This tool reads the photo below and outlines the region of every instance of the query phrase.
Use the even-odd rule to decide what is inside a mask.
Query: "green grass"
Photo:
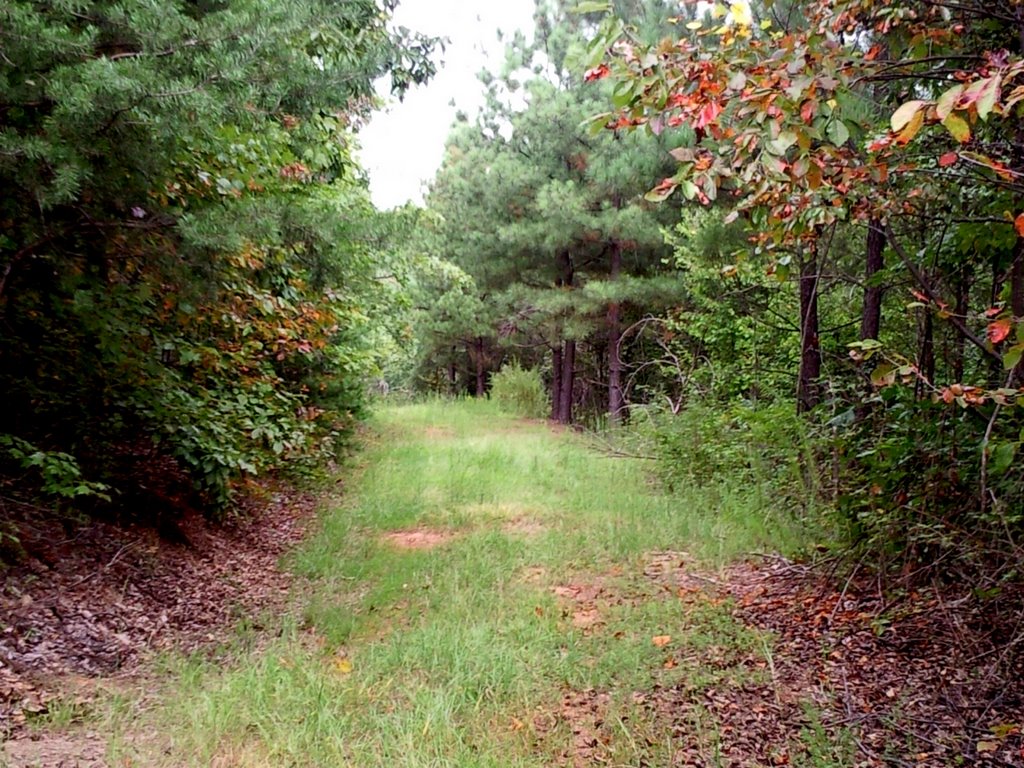
[[[799,543],[794,522],[753,501],[756,490],[720,486],[664,496],[649,480],[642,461],[600,456],[575,435],[542,423],[515,421],[484,402],[404,406],[381,412],[342,505],[324,511],[319,529],[287,562],[297,575],[295,616],[281,618],[278,637],[257,642],[248,637],[215,658],[168,659],[170,685],[143,715],[141,725],[158,734],[144,750],[144,764],[175,766],[447,766],[549,766],[573,741],[568,724],[556,717],[563,692],[593,689],[609,692],[606,756],[612,765],[631,765],[671,754],[672,740],[633,699],[633,692],[677,684],[700,687],[724,673],[684,664],[667,670],[663,663],[671,651],[728,647],[738,653],[756,653],[764,639],[732,621],[724,607],[689,607],[642,576],[646,552],[682,549],[705,568],[724,563],[741,552],[785,548]],[[551,588],[572,583],[603,585],[599,627],[575,626],[572,607]],[[401,550],[384,538],[391,531],[426,529],[451,535],[438,548]],[[665,649],[650,642],[654,635],[672,636]]]

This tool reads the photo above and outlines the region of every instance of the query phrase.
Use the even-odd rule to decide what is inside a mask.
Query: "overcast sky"
[[[377,114],[360,133],[362,163],[369,173],[373,200],[381,210],[397,206],[409,200],[421,202],[423,183],[432,179],[442,159],[445,140],[458,108],[474,116],[483,101],[483,88],[475,76],[483,67],[497,69],[503,60],[504,51],[496,36],[498,28],[510,35],[517,29],[531,32],[534,0],[402,0],[395,14],[395,23],[424,33],[450,38],[438,74],[427,86],[413,89],[404,100]]]

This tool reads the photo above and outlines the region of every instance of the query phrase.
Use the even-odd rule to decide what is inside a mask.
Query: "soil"
[[[439,547],[454,539],[456,535],[452,532],[440,529],[422,528],[418,528],[392,532],[384,536],[385,541],[397,549],[420,550],[426,550]]]
[[[90,520],[74,525],[38,513],[18,521],[18,534],[25,553],[21,562],[0,574],[0,738],[8,739],[0,755],[13,766],[101,766],[105,741],[84,735],[45,735],[29,727],[33,721],[42,721],[56,704],[85,706],[106,687],[133,684],[144,660],[157,651],[174,650],[187,653],[216,647],[243,617],[260,628],[260,616],[285,609],[290,578],[280,566],[281,557],[301,539],[321,500],[311,494],[267,485],[244,503],[239,514],[223,524],[212,524],[196,513],[186,513],[177,523],[171,540],[152,529]]]

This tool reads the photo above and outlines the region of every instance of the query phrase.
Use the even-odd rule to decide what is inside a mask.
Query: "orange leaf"
[[[994,344],[1001,342],[1009,335],[1012,329],[1012,321],[1008,318],[1002,318],[988,325],[987,333],[989,340]]]
[[[959,159],[959,155],[955,152],[949,152],[944,154],[939,158],[938,163],[939,166],[944,168],[955,164]]]
[[[671,636],[667,635],[662,635],[658,636],[654,636],[652,639],[652,643],[657,647],[663,647],[667,645],[671,640]]]
[[[605,78],[610,74],[610,69],[606,64],[602,64],[587,71],[584,78],[585,82],[589,82]]]
[[[1016,218],[1014,223],[1016,231],[1020,237],[1024,237],[1024,213],[1020,213]]]

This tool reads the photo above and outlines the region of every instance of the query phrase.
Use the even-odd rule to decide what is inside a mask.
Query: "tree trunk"
[[[484,348],[484,337],[478,337],[475,343],[476,357],[475,365],[476,369],[476,389],[475,391],[476,397],[484,397],[486,393],[485,365]]]
[[[995,306],[1000,300],[1005,280],[1005,273],[1000,267],[998,256],[994,253],[991,260],[992,276],[992,285],[989,303],[989,307]],[[1001,359],[996,356],[989,356],[989,385],[993,388],[1001,387],[1004,380],[1004,373]]]
[[[457,374],[456,355],[457,351],[456,347],[452,347],[451,354],[452,356],[449,362],[447,370],[449,390],[449,394],[454,397],[457,393],[458,388],[457,379]]]
[[[1011,287],[1011,310],[1015,324],[1024,318],[1024,238],[1018,237],[1014,245],[1010,279]],[[1013,370],[1013,378],[1011,383],[1019,383],[1022,379],[1022,372],[1024,368],[1019,361]],[[1010,340],[1010,344],[1015,342]]]
[[[810,411],[820,403],[820,380],[822,363],[820,346],[818,316],[818,241],[814,240],[807,251],[802,254],[800,261],[800,284],[799,288],[800,312],[801,352],[797,391],[797,412],[802,413]]]
[[[563,424],[572,424],[575,369],[576,341],[572,340],[565,340],[563,350],[561,354],[561,368],[560,372],[558,414],[557,420]],[[559,271],[556,281],[556,286],[567,289],[571,289],[574,282],[574,266],[569,250],[563,250],[558,253],[557,262]]]
[[[571,424],[573,420],[573,402],[575,367],[576,344],[575,340],[566,340],[563,353],[560,392],[560,399],[558,421],[563,424]]]
[[[954,311],[957,317],[966,318],[969,308],[972,272],[969,264],[965,264],[956,274],[955,281],[955,307]],[[955,328],[954,344],[951,356],[952,377],[954,382],[961,383],[964,377],[966,338],[960,329]]]
[[[561,346],[556,346],[552,350],[551,401],[551,419],[556,421],[560,419],[561,391],[563,361],[562,363],[563,354]]]
[[[622,365],[620,345],[621,331],[620,304],[614,301],[609,304],[607,315],[608,349],[608,409],[609,419],[612,424],[618,424],[623,418],[625,405],[622,386]],[[620,242],[613,242],[611,254],[610,281],[616,281],[620,275],[622,263],[622,251]]]
[[[866,261],[864,294],[860,333],[860,340],[872,339],[877,340],[880,332],[881,314],[883,294],[883,287],[874,283],[874,278],[884,267],[884,256],[885,236],[881,222],[877,219],[872,219],[869,223],[866,246]]]

